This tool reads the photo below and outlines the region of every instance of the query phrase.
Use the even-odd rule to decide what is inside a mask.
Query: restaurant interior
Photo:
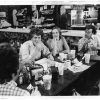
[[[84,5],[76,4],[67,4],[65,5],[0,5],[0,43],[5,42],[11,43],[9,44],[16,49],[19,54],[20,50],[21,45],[22,46],[24,42],[28,41],[30,38],[30,34],[31,29],[36,28],[42,29],[43,33],[41,39],[45,46],[46,44],[47,39],[48,40],[52,33],[51,33],[53,28],[55,27],[59,27],[61,31],[62,36],[64,37],[70,49],[70,54],[64,53],[59,53],[59,57],[54,60],[55,61],[50,61],[46,58],[39,59],[39,60],[32,64],[25,64],[24,67],[25,67],[27,71],[27,76],[26,73],[20,72],[17,82],[19,88],[29,91],[30,94],[33,91],[37,92],[36,93],[36,95],[47,96],[74,96],[72,95],[81,96],[88,96],[99,95],[100,93],[100,66],[99,68],[100,60],[100,47],[98,47],[97,51],[98,51],[97,55],[88,55],[89,63],[87,59],[85,62],[85,55],[83,56],[77,54],[79,54],[78,49],[78,44],[79,40],[85,36],[85,30],[87,25],[91,25],[95,27],[96,31],[96,35],[98,38],[99,43],[100,41],[100,4],[82,4]],[[44,76],[49,75],[48,78]],[[35,90],[35,87],[39,87]],[[84,50],[83,53],[84,53],[86,52]],[[50,79],[50,75],[52,76]],[[74,57],[71,56],[74,55]],[[74,64],[77,63],[76,65]]]

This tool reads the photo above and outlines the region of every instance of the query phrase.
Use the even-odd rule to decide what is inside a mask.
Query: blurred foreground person
[[[0,46],[0,95],[3,96],[27,96],[31,94],[29,92],[18,87],[17,86],[16,80],[18,79],[19,73],[20,72],[19,67],[19,57],[17,52],[14,48],[9,45],[11,44],[5,43],[1,43]]]

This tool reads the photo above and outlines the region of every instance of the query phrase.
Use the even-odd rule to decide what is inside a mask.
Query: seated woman
[[[41,40],[41,35],[42,37],[43,31],[41,29],[37,28],[33,28],[32,30],[31,28],[30,35],[31,40],[29,40],[22,44],[21,48],[20,49],[20,53],[19,54],[21,59],[20,60],[25,63],[30,63],[35,61],[36,60],[40,59],[41,58],[41,54],[42,55],[52,60],[53,60],[53,57],[50,53],[49,49],[45,46]]]
[[[52,32],[52,39],[48,39],[47,41],[47,45],[51,52],[54,57],[60,53],[62,52],[63,53],[69,53],[70,50],[68,45],[65,39],[61,34],[61,31],[59,27],[55,27],[53,28],[51,34]]]
[[[98,42],[97,38],[93,36],[93,34],[95,30],[94,26],[90,25],[87,25],[86,28],[85,33],[85,37],[81,38],[78,43],[78,51],[84,54],[85,53],[89,53],[91,55],[97,55],[98,49],[97,51],[98,47]]]

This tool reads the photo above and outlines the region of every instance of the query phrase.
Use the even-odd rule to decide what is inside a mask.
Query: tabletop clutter
[[[35,65],[36,69],[31,70],[31,75],[34,76],[35,84],[35,85],[34,87],[30,81],[30,83],[27,88],[27,90],[31,91],[31,93],[34,92],[36,92],[37,95],[41,95],[39,91],[38,92],[38,87],[36,86],[41,85],[43,86],[45,90],[50,90],[52,86],[52,83],[51,85],[54,76],[52,75],[56,75],[58,72],[58,75],[59,77],[64,75],[64,71],[68,70],[72,72],[73,73],[77,73],[82,72],[90,67],[89,65],[90,59],[90,54],[84,54],[84,56],[82,58],[83,61],[83,58],[85,63],[82,63],[84,62],[78,60],[75,55],[75,50],[71,50],[70,54],[59,53],[59,55],[56,60],[52,61],[46,58],[41,59],[37,61],[36,61],[34,65]],[[56,69],[56,74],[54,74],[52,68],[56,68],[57,70]],[[43,67],[40,67],[41,66]]]

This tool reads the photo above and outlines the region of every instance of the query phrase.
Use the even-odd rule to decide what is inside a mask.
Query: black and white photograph
[[[53,1],[48,0],[43,2],[42,0],[38,1],[22,0],[23,2],[15,0],[17,2],[11,1],[4,2],[2,0],[0,4],[0,98],[4,97],[19,96],[30,96],[34,98],[33,96],[44,96],[48,97],[52,96],[56,97],[60,96],[60,97],[92,96],[100,96],[100,1],[98,0],[78,0],[71,0],[65,1],[67,0]]]

